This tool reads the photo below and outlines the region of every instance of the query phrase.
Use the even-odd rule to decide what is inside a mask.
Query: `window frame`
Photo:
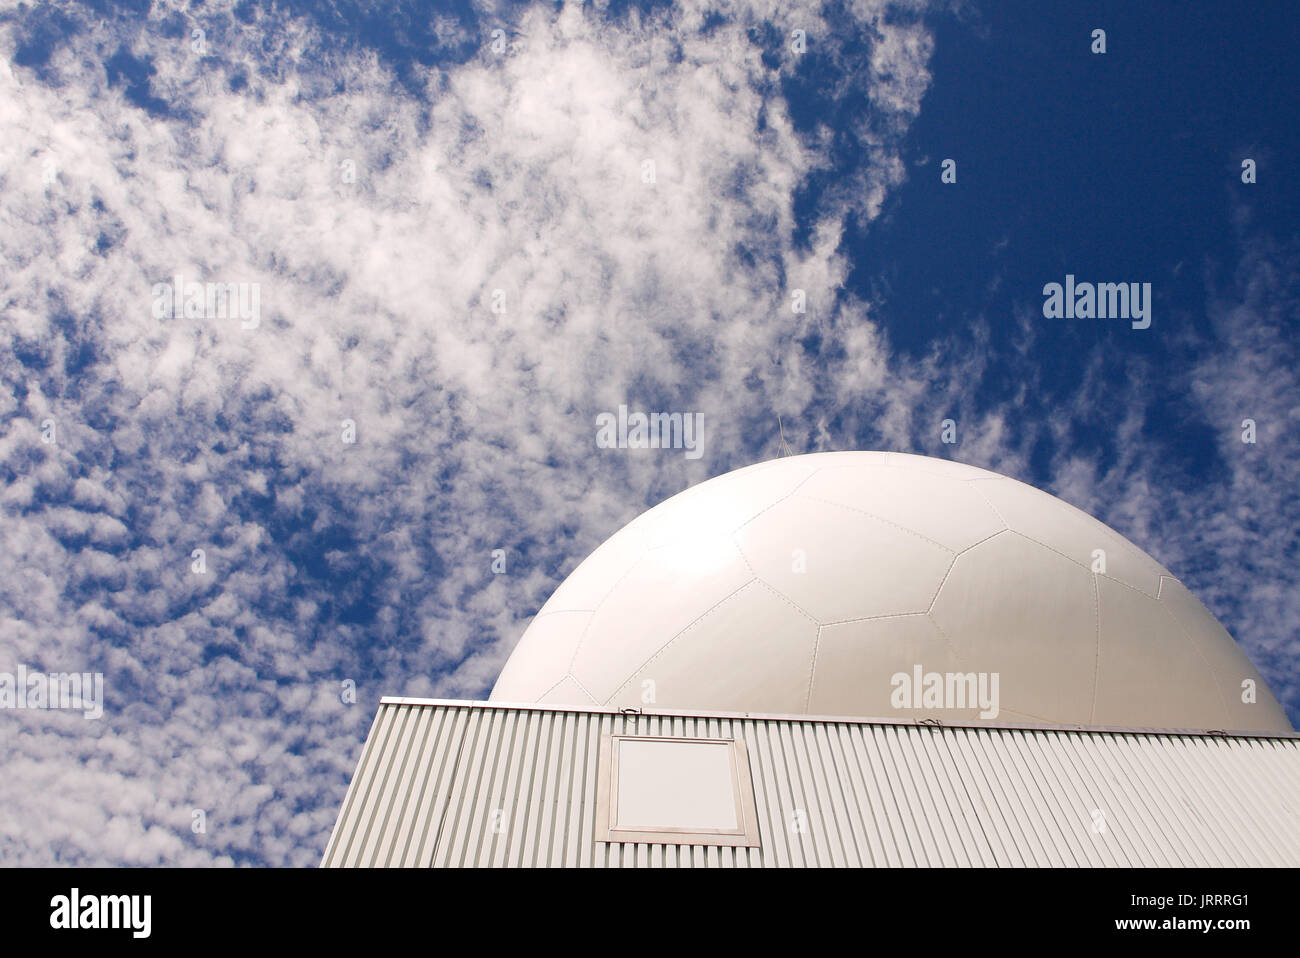
[[[599,750],[597,799],[596,804],[595,841],[605,843],[639,843],[728,847],[760,847],[758,820],[748,754],[744,741],[737,738],[708,738],[606,733],[601,735]],[[737,826],[734,830],[665,825],[661,827],[620,826],[617,821],[618,767],[621,749],[615,746],[625,740],[672,743],[698,743],[728,747],[732,792],[735,805]]]

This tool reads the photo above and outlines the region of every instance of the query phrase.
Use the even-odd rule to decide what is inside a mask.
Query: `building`
[[[1300,738],[1238,644],[1171,573],[1111,529],[1053,497],[1011,479],[955,463],[890,453],[831,453],[774,460],[707,481],[648,511],[610,538],[563,582],[529,626],[486,703],[384,699],[325,854],[324,865],[869,865],[1300,865]]]

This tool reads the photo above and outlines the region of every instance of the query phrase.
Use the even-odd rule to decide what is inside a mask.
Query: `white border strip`
[[[1268,739],[1300,739],[1300,732],[1272,732],[1253,730],[1235,730],[1068,725],[1023,723],[1017,724],[995,723],[949,723],[931,718],[915,719],[829,715],[787,714],[661,709],[628,709],[599,706],[565,706],[534,703],[521,703],[394,696],[381,696],[380,704],[562,712],[580,714],[597,714],[708,718],[743,720],[767,720],[916,727],[1080,732],[1085,733],[1115,733],[1145,735],[1168,735]]]

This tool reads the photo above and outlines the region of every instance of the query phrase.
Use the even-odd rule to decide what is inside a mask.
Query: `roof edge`
[[[730,719],[735,720],[768,720],[888,726],[1043,731],[1060,731],[1103,734],[1168,735],[1187,737],[1237,738],[1292,740],[1300,739],[1300,732],[1206,729],[1067,725],[1043,723],[988,723],[948,722],[936,717],[909,719],[831,715],[790,714],[664,709],[659,708],[637,709],[600,706],[569,706],[534,703],[446,699],[398,696],[382,696],[379,704],[563,712],[586,714],[630,714],[652,716]]]

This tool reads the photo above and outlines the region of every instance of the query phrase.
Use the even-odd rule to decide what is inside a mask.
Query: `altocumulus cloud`
[[[482,696],[530,617],[562,576],[625,520],[686,485],[776,453],[776,412],[797,449],[895,448],[940,454],[935,409],[951,409],[963,426],[962,459],[1029,479],[1036,444],[1054,449],[1046,485],[1113,524],[1173,568],[1223,616],[1295,714],[1300,701],[1284,664],[1297,650],[1295,547],[1267,510],[1300,527],[1286,483],[1298,459],[1281,424],[1299,408],[1284,329],[1296,306],[1294,255],[1243,235],[1239,276],[1210,295],[1211,342],[1189,343],[1185,390],[1190,414],[1218,439],[1217,473],[1193,493],[1144,428],[1145,394],[1099,352],[1078,390],[1079,409],[1119,426],[1106,468],[1077,444],[1066,419],[1036,408],[1030,348],[990,369],[983,316],[918,360],[892,354],[869,303],[846,291],[845,229],[871,220],[906,175],[899,149],[927,91],[933,41],[917,4],[685,4],[654,14],[569,5],[428,16],[435,57],[395,65],[361,44],[340,44],[307,15],[253,13],[216,3],[103,22],[78,10],[5,19],[0,77],[0,282],[0,469],[5,549],[0,550],[0,667],[105,672],[105,716],[9,712],[0,723],[0,858],[7,863],[316,864],[379,694]],[[621,406],[703,414],[704,456],[595,448],[595,416]],[[179,274],[191,281],[259,284],[261,320],[154,318],[151,289]],[[1226,422],[1244,405],[1269,426],[1272,452],[1241,450]],[[798,127],[784,99],[788,83],[818,98],[832,126]],[[977,386],[993,374],[1025,383],[1011,398],[983,402]],[[802,189],[821,181],[812,213],[795,217]],[[1039,336],[1028,300],[1019,311],[1026,343]],[[492,550],[505,549],[507,574],[491,574]],[[345,680],[358,687],[356,705],[339,700]],[[805,54],[790,49],[795,29],[810,38]],[[837,79],[810,82],[809,62]]]
[[[7,769],[0,790],[6,862],[311,864],[317,860],[378,694],[483,694],[525,622],[563,573],[622,522],[672,490],[749,461],[775,410],[852,402],[870,394],[906,440],[901,400],[886,398],[887,360],[864,305],[841,294],[847,267],[836,251],[846,215],[872,216],[902,171],[894,151],[927,85],[928,38],[918,19],[862,5],[827,28],[820,11],[787,4],[610,17],[595,8],[529,8],[435,31],[470,54],[396,77],[373,53],[326,44],[314,23],[286,16],[248,23],[209,4],[189,19],[183,11],[69,27],[47,53],[33,54],[33,17],[5,21],[0,164],[4,179],[3,463],[6,548],[1,559],[0,666],[104,671],[106,717],[11,712],[0,731]],[[828,160],[823,134],[796,135],[781,95],[781,78],[800,68],[787,38],[800,28],[830,57],[847,34],[873,51],[835,94],[870,102],[874,117],[851,132],[870,158],[795,240],[794,194]],[[595,453],[593,417],[620,405],[702,412],[707,430],[703,459]],[[154,318],[151,289],[178,274],[190,281],[259,284],[261,321]],[[838,378],[801,345],[810,334],[835,347]],[[492,549],[507,549],[508,574],[490,574]],[[340,703],[340,682],[358,682],[358,705]],[[793,289],[807,295],[807,313],[790,313]],[[194,810],[205,811],[206,832],[191,831]],[[356,443],[341,441],[343,421],[355,423]],[[50,419],[57,442],[40,441]]]

